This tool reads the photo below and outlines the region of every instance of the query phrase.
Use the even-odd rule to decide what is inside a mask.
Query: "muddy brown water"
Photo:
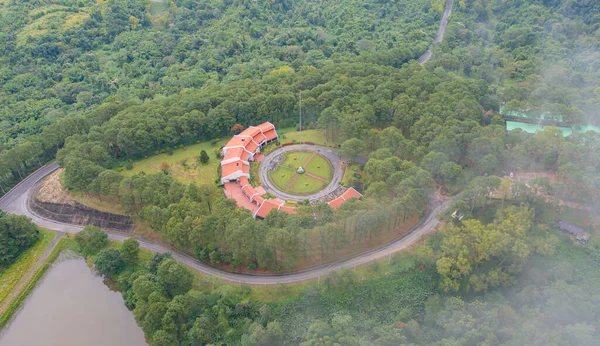
[[[103,282],[102,278],[89,269],[83,259],[68,259],[56,263],[39,283],[24,303],[22,309],[16,313],[14,320],[8,325],[0,336],[0,346],[34,346],[39,345],[84,346],[147,346],[142,331],[137,325],[131,313],[125,306],[121,294],[110,290]]]

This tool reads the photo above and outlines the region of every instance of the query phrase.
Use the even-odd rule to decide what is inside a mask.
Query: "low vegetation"
[[[299,195],[305,195],[317,192],[326,186],[329,182],[331,178],[332,172],[331,164],[326,159],[312,151],[295,151],[284,154],[285,158],[276,169],[268,173],[271,180],[279,190]],[[297,171],[302,167],[302,172]]]
[[[2,284],[0,288],[0,305],[4,302],[5,298],[10,294],[15,286],[26,272],[39,260],[43,253],[47,250],[49,245],[56,235],[55,232],[43,230],[41,230],[39,239],[37,241],[33,246],[22,253],[19,256],[11,265],[7,266],[0,270],[0,281]]]
[[[40,232],[37,226],[31,222],[31,220],[24,216],[7,214],[0,210],[0,269],[5,268],[13,264],[22,253],[37,243],[40,238]]]

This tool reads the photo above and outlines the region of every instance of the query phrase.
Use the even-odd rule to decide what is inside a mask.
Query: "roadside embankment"
[[[57,170],[51,174],[37,185],[29,197],[27,203],[30,210],[41,217],[62,223],[82,226],[93,225],[105,229],[128,233],[133,231],[134,225],[134,221],[128,216],[99,211],[78,202],[71,198],[69,194],[62,189],[59,177],[61,170]]]

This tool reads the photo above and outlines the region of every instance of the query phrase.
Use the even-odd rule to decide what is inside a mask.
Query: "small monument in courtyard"
[[[305,169],[303,167],[299,166],[297,170],[298,175],[299,174],[303,174],[305,173]]]

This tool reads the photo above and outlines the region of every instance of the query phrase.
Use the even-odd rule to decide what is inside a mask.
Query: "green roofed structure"
[[[564,136],[568,136],[574,133],[583,133],[589,131],[600,133],[600,127],[593,125],[585,124],[580,124],[568,125],[562,122],[562,116],[551,114],[547,112],[542,113],[537,116],[528,115],[523,111],[506,111],[502,106],[500,109],[500,113],[503,117],[505,119],[507,131],[518,129],[528,133],[534,133],[539,130],[543,130],[550,125],[558,128],[562,132]]]

